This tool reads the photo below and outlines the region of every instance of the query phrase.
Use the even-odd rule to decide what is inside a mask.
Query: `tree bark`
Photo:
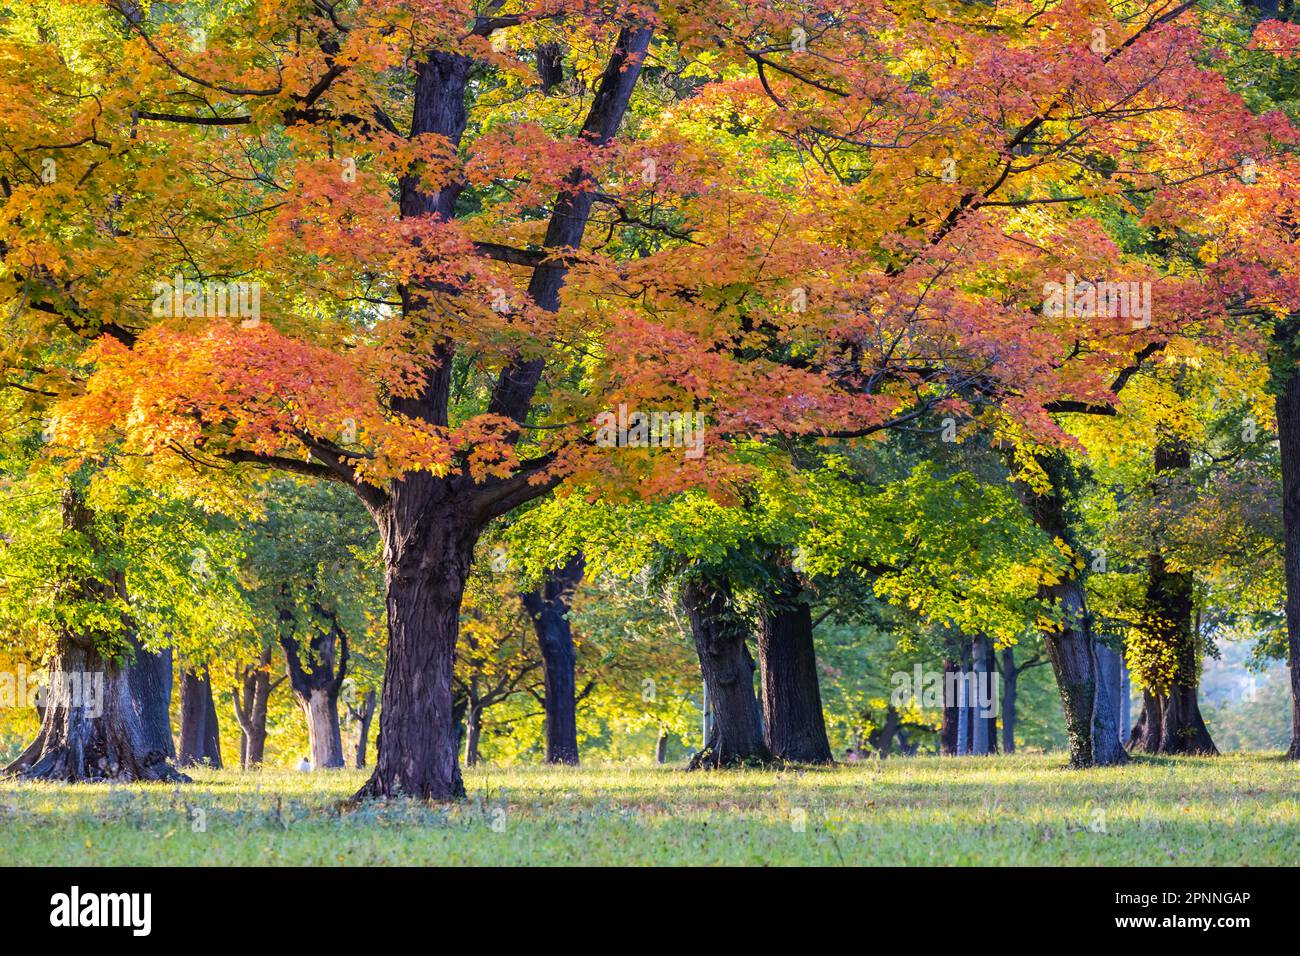
[[[1292,738],[1286,757],[1300,761],[1300,365],[1297,361],[1297,336],[1292,322],[1280,325],[1274,337],[1281,354],[1275,364],[1286,366],[1275,403],[1281,460],[1288,652],[1292,706]]]
[[[1095,645],[1098,665],[1099,679],[1104,682],[1108,699],[1114,700],[1115,724],[1121,747],[1127,742],[1127,728],[1122,719],[1123,710],[1120,697],[1122,685],[1122,659],[1118,652],[1102,641],[1097,640]]]
[[[799,763],[820,764],[834,763],[826,731],[818,678],[810,607],[800,599],[799,585],[793,583],[772,597],[772,605],[761,613],[758,634],[763,723],[767,748],[775,758]]]
[[[1066,579],[1040,589],[1039,597],[1056,608],[1060,620],[1043,633],[1045,647],[1054,671],[1066,721],[1071,765],[1076,768],[1122,764],[1128,759],[1120,738],[1118,702],[1100,677],[1098,656],[1081,572],[1070,570]],[[1075,478],[1071,464],[1063,451],[1040,454],[1037,460],[1051,481],[1050,489],[1041,495],[1024,491],[1022,496],[1033,520],[1045,533],[1068,543],[1076,541],[1067,496]]]
[[[448,494],[445,483],[421,472],[396,483],[389,500],[377,512],[385,563],[388,648],[381,699],[376,761],[372,776],[356,795],[357,799],[405,796],[442,801],[460,799],[465,795],[458,760],[459,733],[453,709],[453,668],[463,594],[481,524]]]
[[[692,758],[690,767],[721,767],[771,761],[771,754],[764,740],[759,708],[753,689],[754,663],[746,646],[747,628],[732,606],[726,585],[701,578],[691,578],[682,585],[681,602],[690,622],[712,711],[712,727],[705,747]]]
[[[466,767],[475,766],[480,762],[479,748],[481,738],[482,720],[482,708],[476,705],[472,705],[468,708],[466,719],[465,763]]]
[[[377,698],[376,692],[372,689],[368,689],[362,701],[362,706],[358,709],[349,705],[349,713],[351,717],[357,724],[357,739],[355,753],[355,768],[360,769],[366,767],[369,731],[376,708]]]
[[[940,754],[947,756],[958,756],[960,736],[960,710],[956,696],[949,693],[949,688],[954,688],[958,686],[956,675],[961,673],[957,662],[945,658],[943,662],[944,678],[944,697],[940,738]]]
[[[1002,695],[1001,701],[1002,745],[1004,754],[1009,755],[1015,753],[1015,735],[1017,697],[1019,672],[1016,666],[1013,647],[1008,646],[1003,649],[1001,657]]]
[[[1127,734],[1131,725],[1131,684],[1129,672],[1124,656],[1121,654],[1120,719],[1120,726]]]
[[[962,670],[959,674],[957,701],[957,733],[956,756],[967,756],[970,752],[970,720],[971,710],[969,702],[968,684],[966,680],[966,672]]]
[[[985,709],[992,706],[991,656],[992,650],[988,637],[982,634],[976,634],[972,642],[973,668],[975,679],[976,700],[972,703],[972,731],[971,754],[979,756],[988,756],[991,751],[991,737],[988,717],[984,713]]]
[[[191,667],[183,671],[181,681],[181,720],[178,765],[183,766],[206,764],[218,770],[222,767],[217,719],[208,670],[206,666],[200,671]]]
[[[667,757],[668,733],[665,729],[661,728],[656,743],[655,756],[656,764],[665,764]]]
[[[135,662],[127,663],[102,657],[93,643],[66,636],[60,637],[50,669],[49,684],[44,693],[42,723],[36,739],[4,772],[30,778],[73,783],[105,780],[118,782],[190,780],[169,763],[169,756],[134,691],[140,676]]]
[[[170,716],[173,682],[172,650],[168,647],[158,652],[149,652],[133,634],[130,641],[135,657],[135,665],[126,669],[131,683],[131,696],[139,711],[149,749],[164,752],[170,761],[176,759],[176,749],[171,730]]]
[[[543,704],[546,736],[545,763],[578,765],[579,761],[576,721],[576,657],[568,613],[573,592],[582,579],[584,564],[582,556],[577,554],[563,568],[553,569],[539,588],[523,595],[523,603],[533,622],[542,660],[544,684]]]
[[[245,666],[242,676],[242,689],[236,685],[232,690],[235,715],[241,732],[240,757],[242,770],[255,769],[264,763],[269,699],[272,691],[283,678],[272,681],[270,674],[272,647],[268,642],[263,648],[256,664]]]

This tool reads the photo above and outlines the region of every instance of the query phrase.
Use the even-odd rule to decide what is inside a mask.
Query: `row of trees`
[[[967,634],[974,666],[1035,633],[1056,677],[1074,766],[1123,762],[1117,645],[1147,691],[1138,736],[1150,748],[1207,750],[1194,700],[1200,607],[1240,614],[1277,607],[1234,577],[1278,539],[1286,546],[1289,657],[1300,660],[1300,381],[1296,368],[1291,25],[1215,2],[965,5],[801,3],[462,4],[456,0],[152,4],[68,1],[7,6],[0,27],[2,289],[8,310],[3,382],[47,440],[29,456],[61,490],[59,527],[30,525],[62,543],[35,631],[56,674],[104,671],[112,704],[95,723],[55,703],[21,768],[61,777],[169,775],[139,691],[150,648],[208,630],[235,605],[215,587],[180,611],[120,557],[143,541],[92,489],[169,489],[169,508],[238,511],[253,474],[270,469],[349,490],[377,533],[382,614],[352,568],[297,565],[277,548],[275,503],[254,539],[232,530],[230,547],[265,547],[278,574],[237,590],[281,646],[320,761],[336,759],[338,686],[356,656],[350,608],[385,628],[376,765],[359,797],[460,795],[460,710],[492,680],[458,694],[457,658],[479,653],[461,627],[475,559],[498,536],[533,587],[551,760],[576,760],[573,659],[564,599],[582,559],[590,577],[645,574],[679,593],[712,703],[713,733],[697,763],[829,759],[810,607],[862,589],[914,615],[928,640]],[[344,509],[286,509],[290,533],[343,542],[357,529]],[[680,414],[667,431],[636,422],[613,438],[593,424],[608,409]],[[1228,523],[1256,482],[1283,525]],[[137,513],[174,552],[188,535],[154,499]],[[1280,461],[1269,440],[1268,396],[1274,396]],[[688,436],[682,416],[700,412],[708,428]]]

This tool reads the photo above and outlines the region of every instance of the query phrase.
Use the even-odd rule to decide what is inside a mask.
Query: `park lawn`
[[[671,767],[600,765],[576,768],[511,767],[467,771],[468,801],[447,807],[399,801],[349,810],[339,806],[366,778],[363,770],[315,773],[198,770],[191,785],[72,786],[0,780],[0,865],[716,864],[919,865],[1297,865],[1300,861],[1300,768],[1271,756],[1238,754],[1220,758],[1138,758],[1123,768],[1072,771],[1051,754],[985,758],[898,758],[818,770],[691,772]]]

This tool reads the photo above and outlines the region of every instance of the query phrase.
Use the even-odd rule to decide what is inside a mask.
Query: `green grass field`
[[[0,865],[494,864],[1147,865],[1295,865],[1300,863],[1300,789],[1296,765],[1267,756],[1235,755],[1217,759],[1139,758],[1123,769],[1070,771],[1057,754],[1004,758],[900,759],[821,770],[690,773],[670,768],[605,765],[570,769],[527,767],[471,770],[467,775],[470,800],[450,807],[399,802],[346,811],[339,803],[365,779],[361,770],[323,773],[200,771],[188,786],[67,786],[0,781]]]

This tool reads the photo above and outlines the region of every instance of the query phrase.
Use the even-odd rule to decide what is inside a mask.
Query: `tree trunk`
[[[545,492],[546,480],[540,467],[476,484],[467,473],[442,478],[425,471],[411,472],[378,493],[369,486],[357,488],[379,527],[384,550],[388,645],[375,770],[354,799],[406,796],[438,801],[464,797],[457,747],[458,730],[453,718],[453,668],[463,594],[476,542],[486,522]],[[474,64],[472,57],[433,49],[416,64],[410,136],[437,135],[456,148],[467,124],[466,94]],[[585,142],[597,148],[610,142],[623,120],[651,41],[653,28],[641,25],[621,28],[581,132]],[[401,290],[403,314],[418,332],[428,331],[432,345],[422,390],[393,399],[394,410],[439,427],[447,427],[455,343],[425,326],[437,283],[427,279]],[[596,197],[586,169],[574,168],[556,198],[541,245],[555,251],[580,248]],[[531,354],[508,361],[496,380],[487,411],[520,424],[526,421],[547,361]],[[400,180],[398,205],[402,219],[454,219],[460,179],[431,192],[413,173]],[[526,293],[536,309],[557,312],[569,266],[549,258],[534,268]]]
[[[42,724],[36,740],[4,771],[30,778],[72,783],[105,780],[118,782],[190,780],[171,766],[168,753],[148,717],[148,710],[134,694],[142,675],[135,672],[140,664],[103,658],[92,643],[66,636],[59,638],[43,700]]]
[[[972,706],[972,735],[971,754],[979,756],[988,756],[991,751],[991,736],[987,712],[992,706],[992,681],[991,644],[987,636],[978,633],[973,640],[972,647],[975,681],[975,700]]]
[[[1003,752],[1008,755],[1015,753],[1015,734],[1018,681],[1019,673],[1016,667],[1013,648],[1009,646],[1002,650],[1002,693],[1001,706],[1002,728],[1002,742]]]
[[[215,703],[215,696],[212,691],[210,677],[206,666],[204,672],[204,679],[206,686],[206,712],[204,726],[204,754],[207,761],[213,768],[219,769],[223,766],[219,735],[219,727]]]
[[[735,615],[726,586],[700,578],[692,578],[682,585],[681,602],[690,622],[712,711],[712,727],[705,747],[692,758],[691,767],[721,767],[771,760],[771,754],[764,741],[759,708],[753,689],[754,664],[745,643],[747,626]]]
[[[868,742],[873,745],[881,761],[888,758],[895,736],[899,734],[901,729],[900,714],[891,702],[887,706],[885,720],[881,727],[871,733]]]
[[[295,634],[299,621],[289,606],[283,607],[280,614],[282,626],[279,640],[284,652],[290,688],[307,721],[311,770],[343,768],[344,760],[338,709],[338,698],[347,673],[349,650],[348,637],[340,626],[334,613],[314,600],[310,606],[315,618],[306,624],[310,637],[305,656]]]
[[[481,737],[482,719],[482,707],[472,702],[467,711],[467,724],[465,746],[465,766],[470,767],[475,766],[480,762],[479,749]]]
[[[667,757],[668,734],[665,729],[661,728],[656,742],[655,759],[657,764],[665,764]]]
[[[480,525],[465,517],[454,504],[436,507],[437,479],[418,473],[395,485],[390,499],[378,512],[385,561],[388,648],[382,692],[375,768],[372,776],[356,795],[357,799],[404,796],[443,801],[464,798],[464,789],[458,762],[458,728],[453,712],[453,668],[461,604]]]
[[[343,768],[344,762],[340,723],[337,705],[337,695],[323,688],[314,688],[300,701],[308,726],[310,761],[312,770]]]
[[[218,769],[222,766],[219,742],[219,731],[208,670],[205,666],[201,672],[192,668],[183,671],[181,681],[181,719],[178,764],[184,766],[206,764]]]
[[[1098,639],[1095,643],[1098,665],[1099,679],[1104,683],[1108,699],[1114,700],[1115,725],[1119,742],[1122,747],[1126,743],[1127,727],[1122,718],[1123,710],[1120,696],[1122,689],[1122,659],[1118,652]]]
[[[766,745],[775,758],[799,763],[822,764],[834,763],[826,731],[818,680],[810,607],[799,599],[798,588],[794,585],[775,597],[775,604],[762,613],[758,632],[762,709]]]
[[[584,564],[582,556],[578,554],[562,568],[552,570],[540,588],[523,595],[523,602],[533,622],[543,664],[546,743],[545,763],[553,764],[579,764],[576,721],[576,657],[568,615],[572,593],[582,579]]]
[[[1060,619],[1044,633],[1045,648],[1054,671],[1066,721],[1071,765],[1077,768],[1121,764],[1128,758],[1120,740],[1118,701],[1101,678],[1096,643],[1087,606],[1083,579],[1077,571],[1063,581],[1040,588],[1039,597],[1055,607]],[[1068,543],[1077,541],[1072,523],[1073,505],[1067,498],[1076,479],[1072,465],[1063,451],[1038,455],[1037,460],[1052,483],[1047,493],[1035,494],[1021,487],[1022,497],[1033,520],[1048,535]],[[1077,543],[1070,545],[1078,553]]]
[[[1100,676],[1097,643],[1092,635],[1082,579],[1072,578],[1045,589],[1047,597],[1055,603],[1062,615],[1062,624],[1045,634],[1045,646],[1054,670],[1066,720],[1071,765],[1077,768],[1121,764],[1127,759],[1120,737],[1118,702]]]
[[[964,756],[970,753],[970,720],[971,710],[969,703],[968,684],[966,680],[966,672],[962,671],[959,675],[957,702],[957,735],[956,756]]]
[[[950,688],[958,688],[959,665],[954,661],[946,659],[943,661],[944,679],[944,697],[940,738],[940,754],[947,756],[957,756],[959,748],[959,742],[962,738],[960,731],[960,710],[956,695],[950,692]]]
[[[232,690],[235,715],[241,731],[240,757],[242,769],[255,769],[264,762],[267,729],[266,724],[270,693],[280,680],[272,681],[270,674],[272,647],[268,642],[264,647],[257,663],[245,667],[242,677],[242,695],[238,686]]]
[[[171,730],[170,715],[173,683],[172,650],[168,647],[159,652],[149,652],[133,635],[130,640],[135,657],[135,665],[126,669],[131,683],[131,697],[139,711],[149,749],[164,752],[170,761],[176,759],[176,749]]]
[[[1275,405],[1281,459],[1288,652],[1292,706],[1292,738],[1286,757],[1300,760],[1300,364],[1296,360],[1296,336],[1288,322],[1284,328],[1280,323],[1275,339],[1283,354],[1276,364],[1286,363],[1285,377],[1278,392]]]
[[[358,769],[366,767],[367,759],[368,737],[375,710],[377,699],[376,692],[372,689],[368,689],[365,695],[360,710],[349,707],[351,716],[356,722],[358,727],[355,754],[355,767]]]
[[[1121,655],[1121,671],[1120,704],[1121,713],[1120,720],[1120,729],[1127,734],[1131,725],[1131,686],[1130,675],[1124,655]]]
[[[1162,722],[1161,712],[1162,703],[1160,698],[1149,690],[1143,690],[1143,705],[1137,721],[1130,734],[1129,745],[1131,749],[1148,753],[1158,753]]]

